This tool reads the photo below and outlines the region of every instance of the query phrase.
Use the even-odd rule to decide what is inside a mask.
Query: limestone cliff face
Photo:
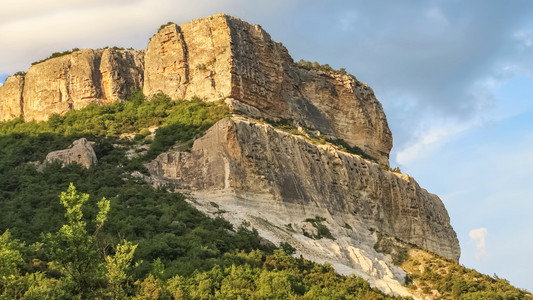
[[[4,121],[12,119],[20,116],[22,112],[22,99],[24,84],[24,76],[16,75],[18,76],[12,76],[7,79],[3,86],[0,87],[0,121]]]
[[[136,50],[117,50],[108,48],[100,50],[84,49],[65,56],[49,59],[30,68],[25,78],[23,97],[23,114],[25,120],[45,120],[53,113],[62,114],[72,109],[80,109],[92,103],[110,103],[124,99],[131,90],[142,87],[144,63],[144,52]]]
[[[153,36],[146,51],[145,62],[146,63],[144,92],[149,96],[161,91],[176,99],[189,99],[195,96],[209,100],[226,97],[233,108],[253,116],[276,119],[281,118],[292,119],[302,125],[345,140],[352,145],[356,145],[388,166],[388,157],[392,144],[392,137],[382,108],[370,88],[347,75],[336,75],[297,67],[283,45],[272,40],[267,32],[257,25],[252,25],[234,17],[219,14],[206,18],[195,20],[180,26],[174,24],[165,27]]]
[[[243,195],[271,195],[273,201],[310,208],[319,208],[327,211],[332,215],[342,215],[348,223],[353,220],[379,231],[428,249],[444,256],[459,259],[460,251],[456,235],[449,223],[449,217],[441,200],[420,187],[412,177],[382,170],[378,164],[367,161],[358,156],[338,151],[330,145],[315,145],[304,138],[276,130],[270,125],[256,123],[248,120],[227,118],[214,125],[205,136],[195,142],[191,152],[170,152],[162,154],[148,166],[155,178],[172,183],[183,189],[208,191],[231,190],[237,198]]]

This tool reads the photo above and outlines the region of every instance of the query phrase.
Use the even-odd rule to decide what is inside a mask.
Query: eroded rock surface
[[[86,168],[96,165],[98,161],[95,153],[93,148],[94,142],[87,141],[84,137],[73,142],[71,146],[67,149],[50,152],[46,157],[45,161],[37,168],[40,172],[46,165],[51,163],[55,161],[61,161],[63,166],[73,163],[77,163]]]
[[[40,121],[45,120],[53,113],[61,114],[73,109],[80,109],[92,103],[105,104],[125,99],[127,95],[131,90],[142,87],[144,64],[144,51],[132,50],[117,50],[109,48],[100,50],[84,49],[60,57],[49,59],[30,68],[25,78],[23,97],[23,112],[25,120],[35,120]]]
[[[268,33],[258,25],[249,24],[239,19],[223,14],[218,14],[213,16],[192,21],[179,26],[174,24],[162,28],[151,40],[146,51],[146,60],[144,92],[149,96],[161,91],[175,99],[189,99],[195,96],[209,100],[228,98],[232,107],[257,117],[277,119],[282,118],[291,119],[302,125],[345,140],[353,146],[358,146],[383,164],[388,165],[388,157],[392,144],[392,137],[381,105],[369,87],[350,76],[303,69],[296,66],[285,47],[280,43],[273,41]]]
[[[0,86],[0,121],[4,121],[19,117],[22,113],[22,105],[23,97],[22,99],[24,84],[24,76],[18,75],[7,78],[3,86]]]
[[[153,176],[187,190],[205,191],[232,190],[236,197],[248,195],[270,195],[275,203],[297,205],[306,208],[320,208],[336,216],[341,216],[349,224],[356,221],[365,224],[366,228],[371,228],[451,258],[458,259],[460,254],[459,244],[442,201],[436,196],[421,188],[412,177],[382,170],[378,164],[365,160],[358,156],[339,151],[330,145],[315,145],[303,137],[276,130],[272,126],[243,119],[226,118],[215,124],[204,136],[195,142],[191,152],[169,152],[162,154],[147,166]]]

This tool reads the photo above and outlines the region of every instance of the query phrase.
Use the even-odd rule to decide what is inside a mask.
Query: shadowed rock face
[[[73,163],[77,163],[86,168],[90,167],[97,164],[97,158],[93,148],[94,142],[89,142],[84,137],[73,142],[71,146],[67,149],[50,152],[46,157],[42,164],[37,168],[40,172],[46,165],[51,163],[55,161],[61,161],[63,166]]]
[[[338,151],[331,146],[313,144],[301,137],[276,130],[271,126],[239,119],[235,120],[227,118],[214,125],[205,136],[195,142],[191,152],[170,152],[162,154],[147,166],[155,179],[170,183],[187,190],[209,191],[232,190],[236,195],[268,194],[277,202],[327,210],[332,215],[342,215],[379,231],[425,248],[447,257],[458,259],[460,255],[459,244],[442,201],[436,196],[421,188],[412,177],[382,170],[378,164],[367,161],[358,156]]]
[[[347,75],[333,74],[299,68],[295,65],[286,48],[280,43],[271,40],[270,35],[257,25],[252,25],[234,17],[220,14],[192,21],[180,26],[174,24],[165,27],[153,36],[146,51],[145,60],[146,65],[144,91],[149,96],[161,91],[175,99],[189,99],[195,96],[208,100],[229,98],[228,103],[235,109],[257,117],[277,119],[282,118],[292,119],[302,125],[345,140],[353,146],[358,146],[383,164],[388,165],[388,157],[392,144],[392,137],[382,107],[370,88]]]

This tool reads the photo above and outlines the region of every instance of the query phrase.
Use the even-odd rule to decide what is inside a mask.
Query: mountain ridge
[[[370,280],[373,285],[388,293],[407,296],[413,294],[401,284],[406,282],[406,273],[396,266],[392,258],[374,249],[381,233],[458,261],[460,254],[459,244],[442,201],[422,188],[409,175],[390,172],[388,158],[393,141],[384,111],[370,87],[344,72],[296,64],[282,44],[274,41],[261,27],[224,14],[218,14],[179,25],[167,23],[152,37],[146,50],[85,49],[37,63],[27,73],[10,77],[0,89],[0,120],[6,121],[21,117],[28,121],[62,120],[61,116],[94,104],[111,105],[123,102],[126,96],[141,88],[146,99],[166,97],[176,100],[192,99],[210,102],[222,100],[231,111],[230,115],[218,121],[201,137],[196,135],[165,151],[147,164],[145,173],[128,170],[129,174],[153,184],[192,194],[189,204],[211,216],[228,218],[235,228],[249,223],[259,230],[260,235],[276,245],[294,244],[296,253],[321,262],[331,262],[337,272],[345,274],[353,272]],[[139,146],[131,146],[132,157],[145,155],[144,149],[154,148],[154,134],[136,132],[135,141]],[[176,126],[166,130],[167,123],[150,124],[150,132],[188,130],[174,120]],[[105,135],[116,136],[111,120],[102,119],[99,125]],[[358,155],[344,151],[351,148],[362,150]],[[275,213],[268,218],[262,215],[267,211]]]

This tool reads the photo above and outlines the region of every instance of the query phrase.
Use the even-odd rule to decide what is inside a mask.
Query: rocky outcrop
[[[154,177],[187,190],[210,191],[231,190],[237,199],[249,195],[267,195],[276,203],[301,206],[305,209],[320,208],[335,216],[340,216],[348,223],[361,223],[370,228],[430,250],[447,257],[458,259],[460,254],[459,244],[442,201],[436,196],[421,188],[412,177],[383,170],[378,164],[365,160],[358,156],[342,152],[329,145],[316,145],[302,136],[296,136],[277,130],[271,126],[242,119],[226,118],[213,126],[206,135],[195,142],[191,152],[170,152],[162,154],[147,166]]]
[[[392,144],[392,138],[383,109],[370,88],[351,76],[303,69],[296,66],[285,47],[280,43],[273,41],[268,33],[258,25],[252,25],[233,17],[222,14],[192,21],[179,26],[174,24],[162,28],[151,40],[146,51],[145,60],[146,65],[144,91],[149,96],[161,91],[175,99],[189,99],[195,96],[208,100],[228,98],[231,106],[255,117],[292,119],[296,123],[345,140],[353,146],[357,146],[376,158],[384,165],[388,165],[388,157]]]
[[[125,99],[130,90],[142,87],[144,63],[144,52],[136,50],[117,50],[109,48],[98,50],[86,49],[74,52],[71,54],[46,60],[31,67],[26,75],[23,94],[23,114],[25,120],[35,120],[39,121],[46,120],[52,113],[62,114],[72,109],[80,109],[92,103],[105,104]]]
[[[86,168],[96,165],[98,161],[95,153],[93,148],[94,142],[89,142],[84,137],[73,142],[71,146],[67,149],[50,152],[46,157],[46,158],[43,162],[38,168],[39,172],[43,170],[45,166],[53,162],[58,161],[62,162],[63,166],[73,163],[77,163]]]
[[[0,86],[0,121],[4,121],[12,119],[21,116],[22,112],[22,108],[23,98],[22,99],[24,84],[24,76],[21,75],[11,76],[12,77],[7,78],[3,86]]]

